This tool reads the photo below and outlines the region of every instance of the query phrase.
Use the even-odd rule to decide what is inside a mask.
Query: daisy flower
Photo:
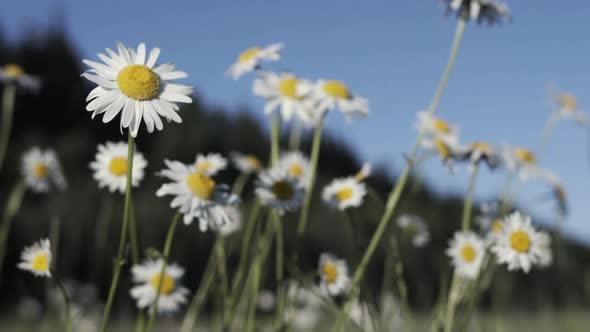
[[[308,158],[298,151],[291,151],[282,155],[278,162],[278,167],[285,169],[288,175],[295,178],[299,180],[300,184],[305,187],[308,183],[310,179],[310,162]]]
[[[551,188],[551,192],[554,199],[557,204],[558,211],[559,213],[559,217],[562,218],[567,215],[568,209],[567,194],[565,188],[561,179],[555,174],[551,172],[542,170],[539,173],[540,178],[549,184]]]
[[[202,172],[210,176],[216,175],[219,171],[224,170],[227,166],[227,160],[218,153],[211,153],[206,155],[200,154],[196,155],[195,167],[197,171]]]
[[[552,124],[561,119],[562,120],[572,119],[581,125],[587,125],[590,121],[590,116],[585,112],[581,110],[578,106],[576,97],[572,94],[554,91],[550,91],[550,94],[555,104],[557,109],[549,118],[548,122]]]
[[[51,267],[52,256],[49,239],[43,239],[30,246],[25,248],[21,254],[21,258],[22,262],[18,264],[18,268],[30,272],[39,277],[51,277],[50,267]]]
[[[537,159],[535,154],[531,151],[527,149],[519,147],[515,148],[511,147],[505,147],[501,153],[502,162],[511,172],[517,172],[522,181],[526,181],[532,178],[536,177],[540,174],[540,170],[537,166]]]
[[[186,165],[180,162],[165,160],[166,168],[159,174],[173,182],[163,184],[156,193],[156,196],[161,197],[168,195],[175,196],[170,205],[173,208],[178,208],[184,215],[183,219],[185,224],[190,224],[195,218],[199,219],[199,229],[204,232],[209,228],[216,229],[222,225],[231,222],[224,207],[228,205],[237,204],[238,200],[237,196],[230,194],[228,186],[217,184],[210,176],[205,173],[197,171],[195,167],[191,165]]]
[[[34,147],[23,154],[22,161],[21,172],[29,188],[38,193],[46,193],[55,188],[59,190],[63,190],[67,187],[67,183],[62,171],[61,167],[54,150],[48,149],[44,151],[37,147]]]
[[[357,178],[353,176],[343,178],[335,179],[322,190],[322,199],[329,205],[342,211],[352,207],[359,207],[363,202],[364,196],[366,195],[367,191],[364,183],[358,182]]]
[[[221,225],[216,229],[221,235],[226,237],[239,231],[242,227],[242,218],[241,214],[239,210],[236,206],[231,205],[229,206],[223,207],[228,218],[228,222]]]
[[[506,4],[495,0],[443,0],[446,4],[448,12],[455,12],[459,16],[465,16],[472,20],[479,22],[486,21],[491,25],[505,20],[507,21],[511,20],[510,10]]]
[[[397,225],[408,234],[411,238],[411,242],[414,246],[419,248],[425,246],[430,240],[430,233],[427,225],[424,219],[418,216],[414,215],[405,214],[398,217],[397,221]]]
[[[470,173],[472,173],[476,165],[482,162],[486,163],[490,169],[494,169],[498,167],[500,163],[499,156],[490,144],[480,141],[476,141],[469,146],[464,153],[463,159],[469,160],[470,165],[469,166]]]
[[[420,140],[420,146],[427,151],[433,152],[439,156],[444,166],[452,173],[454,172],[454,160],[462,160],[464,157],[464,149],[455,142],[455,141],[441,137],[435,138],[427,138]]]
[[[98,182],[100,188],[107,187],[110,192],[118,191],[123,194],[126,188],[127,172],[127,161],[128,145],[124,142],[107,142],[104,144],[99,144],[97,153],[94,161],[90,163],[90,167],[94,172],[93,178]],[[147,165],[147,161],[140,152],[135,151],[133,156],[132,183],[132,187],[137,187],[144,176],[144,170]]]
[[[188,96],[194,91],[192,87],[170,82],[189,76],[184,72],[175,70],[175,66],[170,63],[155,65],[160,53],[160,48],[153,48],[147,56],[145,44],[141,43],[136,49],[126,47],[121,43],[117,43],[117,54],[109,48],[105,49],[108,55],[97,54],[104,64],[88,60],[82,61],[91,68],[81,75],[99,86],[91,91],[87,98],[88,103],[85,109],[92,112],[92,118],[103,113],[102,123],[108,123],[121,113],[120,128],[129,128],[131,135],[136,138],[142,118],[150,134],[155,129],[162,130],[163,126],[160,116],[164,117],[169,121],[181,123],[181,119],[177,112],[179,108],[177,103],[191,103],[192,99]]]
[[[22,67],[14,63],[10,63],[0,67],[0,82],[4,83],[13,84],[19,87],[33,92],[38,92],[40,85],[40,78],[27,74]]]
[[[485,253],[485,246],[483,241],[475,234],[471,232],[456,232],[453,239],[450,241],[450,245],[446,252],[447,255],[452,259],[452,263],[455,268],[456,273],[460,276],[466,279],[474,279],[478,276]]]
[[[339,259],[335,256],[329,253],[324,253],[320,255],[318,268],[318,272],[321,278],[320,288],[325,291],[331,296],[336,296],[346,294],[350,289],[350,279],[348,275],[348,268],[345,260]]]
[[[353,94],[343,82],[335,80],[319,80],[316,83],[302,82],[298,87],[302,95],[306,96],[314,106],[313,108],[315,113],[322,114],[327,111],[338,109],[343,112],[347,120],[351,120],[355,116],[366,116],[369,111],[369,104],[368,100],[359,96]],[[320,118],[316,114],[314,118]]]
[[[130,290],[130,295],[136,300],[138,308],[143,309],[149,307],[151,311],[156,298],[159,286],[161,282],[159,301],[158,299],[158,312],[163,313],[174,312],[179,310],[180,305],[186,303],[189,290],[183,287],[179,284],[180,279],[184,274],[184,269],[175,264],[170,265],[166,265],[165,272],[162,277],[161,270],[164,263],[161,258],[156,260],[146,260],[141,264],[133,265],[131,270],[134,283],[139,284]]]
[[[264,72],[254,81],[253,88],[253,93],[265,99],[266,103],[264,110],[265,114],[269,114],[279,107],[283,121],[289,121],[294,114],[302,123],[312,126],[316,120],[312,117],[312,113],[301,92],[302,89],[297,87],[303,84],[307,84],[306,81],[300,79],[289,73],[283,73],[279,75],[271,72]]]
[[[231,76],[234,80],[239,78],[244,74],[259,68],[260,61],[277,61],[281,58],[279,52],[283,47],[283,43],[275,43],[263,48],[258,46],[255,46],[241,52],[238,57],[235,63],[230,66],[226,72],[226,75]]]
[[[287,211],[293,211],[301,206],[305,193],[305,189],[300,184],[298,179],[289,175],[285,169],[277,167],[261,172],[258,177],[257,187],[255,191],[262,203],[271,207],[279,212],[279,214],[283,214]]]
[[[534,264],[538,264],[546,253],[546,237],[540,232],[536,231],[532,225],[530,217],[524,216],[518,212],[516,212],[506,217],[502,225],[502,233],[498,238],[491,250],[497,257],[498,263],[507,263],[509,271],[522,269],[526,274]]]
[[[262,169],[262,163],[255,155],[249,154],[245,154],[235,151],[230,153],[230,158],[235,167],[242,173],[249,173],[256,172]]]
[[[415,125],[416,129],[420,132],[424,133],[426,139],[434,140],[435,139],[441,139],[445,141],[451,143],[456,143],[458,140],[459,130],[457,126],[446,121],[440,118],[435,117],[431,115],[426,111],[422,111],[417,113],[417,121]]]

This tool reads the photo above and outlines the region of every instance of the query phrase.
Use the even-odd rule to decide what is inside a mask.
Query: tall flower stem
[[[16,92],[16,84],[7,83],[4,88],[2,99],[2,130],[0,134],[0,171],[2,168],[3,164],[11,134],[13,113],[14,113],[14,108]]]
[[[306,192],[300,217],[297,229],[297,233],[299,237],[302,237],[305,232],[306,226],[308,219],[310,206],[314,187],[315,183],[318,163],[321,143],[322,135],[324,124],[325,115],[321,117],[314,131],[314,135],[313,140],[311,153],[310,168],[310,174],[309,181],[307,185]]]
[[[226,325],[229,321],[228,303],[229,299],[228,296],[229,290],[227,274],[226,261],[226,257],[224,245],[224,241],[222,235],[218,235],[218,239],[215,244],[215,251],[217,262],[216,266],[218,271],[220,286],[219,284],[221,299],[219,299],[221,306],[221,319],[222,329],[225,329]]]
[[[473,202],[473,194],[475,186],[479,168],[479,164],[475,164],[475,165],[471,174],[467,191],[465,198],[463,211],[462,218],[462,231],[465,232],[469,230],[470,226]]]
[[[127,241],[127,233],[129,226],[130,213],[132,190],[132,176],[134,147],[134,139],[130,132],[128,135],[128,147],[127,162],[126,185],[125,201],[122,225],[117,256],[113,266],[114,270],[108,297],[105,307],[100,332],[106,332],[119,280],[122,267],[124,263],[123,257],[124,253],[125,245]]]
[[[250,173],[242,172],[235,181],[232,187],[232,192],[234,195],[241,196],[243,190],[250,176]]]
[[[153,305],[150,314],[149,320],[143,332],[148,332],[152,330],[158,310],[158,304],[160,297],[165,274],[166,267],[170,253],[172,242],[177,224],[182,214],[179,210],[173,218],[170,224],[166,238],[164,249],[162,255],[162,264],[159,281]]]
[[[394,266],[395,277],[402,308],[402,312],[409,313],[408,295],[407,286],[405,280],[403,276],[404,271],[403,267],[402,256],[400,252],[400,247],[397,239],[396,234],[392,234],[390,238],[390,249],[392,252],[392,257],[395,261]]]
[[[455,313],[455,309],[458,301],[459,296],[457,286],[458,288],[459,278],[455,273],[453,277],[449,293],[448,302],[446,308],[444,326],[444,332],[452,332],[452,328],[454,320]]]
[[[278,162],[279,158],[280,148],[280,116],[277,111],[272,114],[271,125],[271,162],[270,164],[274,166]]]
[[[131,244],[131,252],[132,262],[134,265],[139,264],[139,246],[137,236],[137,221],[133,201],[132,202],[130,208],[129,233],[129,240]],[[139,332],[143,330],[145,323],[145,314],[144,310],[139,310],[138,314],[136,318],[135,331]]]
[[[408,158],[407,166],[391,192],[387,201],[384,213],[364,255],[353,276],[351,286],[352,292],[344,307],[344,311],[339,317],[336,322],[333,331],[341,331],[345,315],[350,309],[354,295],[369,262],[380,241],[398,203],[409,176],[414,165],[414,160],[419,149],[420,143],[424,135],[424,131],[420,131],[411,153]],[[450,77],[455,62],[462,37],[466,25],[467,17],[463,16],[458,21],[457,27],[447,65],[442,78],[438,86],[428,111],[429,116],[434,113]]]
[[[276,261],[275,266],[276,270],[275,272],[276,284],[277,304],[277,308],[275,318],[275,331],[280,331],[283,323],[283,317],[285,306],[285,285],[283,284],[284,274],[284,266],[283,262],[284,258],[284,243],[283,234],[282,221],[277,212],[272,212],[272,217],[275,229],[276,243]]]
[[[55,282],[60,290],[64,299],[65,310],[66,318],[66,332],[72,332],[72,325],[71,306],[71,302],[66,290],[63,284],[62,283],[57,277],[53,276],[53,278]],[[53,272],[52,275],[54,275]]]
[[[20,180],[14,187],[8,198],[7,202],[4,209],[0,223],[0,282],[1,280],[3,263],[5,255],[7,238],[11,227],[12,221],[14,217],[18,211],[21,205],[23,197],[26,191],[26,185],[24,181]]]
[[[303,126],[300,120],[296,119],[293,123],[293,124],[290,131],[289,142],[289,150],[294,151],[299,150],[301,139],[302,134]]]

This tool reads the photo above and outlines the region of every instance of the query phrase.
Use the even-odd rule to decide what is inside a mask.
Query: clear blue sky
[[[191,75],[189,80],[207,103],[232,107],[244,104],[260,108],[262,102],[251,95],[251,76],[235,82],[224,77],[223,72],[241,50],[250,46],[281,41],[286,44],[281,66],[303,76],[343,79],[354,90],[371,101],[370,117],[349,124],[333,114],[329,119],[330,131],[355,148],[365,159],[399,168],[403,162],[401,154],[408,151],[416,138],[412,126],[416,111],[427,107],[446,61],[456,22],[455,17],[444,17],[443,10],[435,0],[407,1],[206,1],[46,1],[20,0],[7,3],[0,14],[0,26],[15,41],[32,27],[46,27],[63,9],[66,29],[85,57],[95,59],[95,54],[119,40],[130,45],[145,41],[148,45],[162,47],[161,61],[172,61]],[[545,87],[551,83],[576,94],[582,108],[590,109],[587,91],[590,86],[590,23],[587,19],[590,7],[586,0],[552,1],[548,0],[526,1],[508,1],[514,16],[513,24],[491,27],[470,24],[465,34],[455,71],[440,105],[438,114],[460,124],[462,137],[466,141],[481,139],[497,144],[506,143],[534,147],[538,145],[546,117],[552,109],[545,94]],[[570,123],[561,123],[542,160],[544,166],[560,174],[569,192],[571,213],[566,222],[566,232],[590,240],[590,172],[587,153],[587,131]],[[422,173],[438,192],[460,194],[466,190],[467,178],[463,169],[453,176],[448,175],[434,159],[422,168]],[[532,184],[525,187],[518,199],[539,217],[551,217],[550,202],[539,202],[546,187]],[[483,172],[476,192],[478,199],[488,198],[501,187],[504,175]]]

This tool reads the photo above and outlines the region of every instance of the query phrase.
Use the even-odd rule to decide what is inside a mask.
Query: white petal
[[[160,53],[160,49],[156,47],[151,50],[147,61],[146,64],[147,67],[152,68],[155,64],[158,58]]]
[[[143,65],[145,61],[146,52],[146,48],[144,43],[140,43],[137,49],[137,52],[135,60],[135,64]]]
[[[169,71],[171,72],[166,72],[161,74],[160,77],[165,80],[171,80],[184,78],[188,77],[188,74],[186,72],[180,71]]]

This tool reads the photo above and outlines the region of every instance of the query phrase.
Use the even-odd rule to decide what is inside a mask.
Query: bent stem
[[[0,171],[2,168],[3,164],[11,134],[13,113],[14,113],[14,109],[16,90],[16,85],[9,83],[5,85],[2,98],[2,130],[0,134]]]
[[[66,332],[72,332],[72,321],[71,312],[70,299],[65,288],[60,280],[52,273],[53,277],[54,280],[61,292],[63,296],[64,300],[66,319]]]
[[[3,263],[5,255],[7,238],[11,227],[12,221],[14,217],[20,208],[22,201],[24,195],[26,191],[26,184],[24,180],[20,180],[15,186],[12,191],[8,199],[5,207],[3,213],[2,218],[0,222],[0,282],[1,280]]]
[[[123,257],[124,253],[125,245],[127,241],[127,232],[129,227],[129,223],[132,189],[132,173],[134,149],[134,138],[129,131],[128,136],[127,172],[126,175],[126,186],[125,201],[123,219],[119,243],[117,257],[114,263],[114,270],[108,297],[107,302],[105,306],[103,318],[100,331],[105,332],[107,329],[111,311],[119,280],[122,267],[124,263]]]
[[[470,179],[465,199],[462,218],[462,231],[467,232],[470,227],[473,197],[473,194],[479,168],[479,164],[475,164]]]

